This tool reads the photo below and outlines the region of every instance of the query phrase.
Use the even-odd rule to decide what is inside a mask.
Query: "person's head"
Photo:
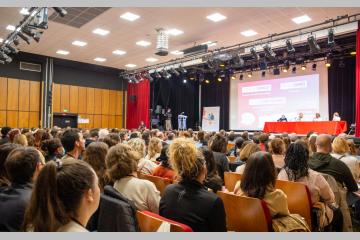
[[[119,143],[120,143],[120,136],[118,134],[114,133],[111,133],[109,134],[104,138],[101,140],[106,144],[107,144],[109,148]]]
[[[42,129],[37,129],[34,133],[35,140],[35,144],[36,146],[40,146],[40,144],[42,140],[42,138],[46,131]]]
[[[99,136],[99,129],[95,128],[96,129],[91,129],[89,133],[90,138],[96,141],[98,140]]]
[[[276,176],[276,171],[274,163],[271,154],[266,152],[257,152],[252,154],[247,161],[242,178],[240,186],[242,191],[249,197],[263,199],[267,190],[272,188],[275,186]]]
[[[334,153],[341,154],[341,155],[345,154],[350,153],[350,149],[347,142],[344,138],[340,137],[336,137],[333,141],[332,145],[332,149]]]
[[[167,139],[170,141],[174,140],[175,136],[174,133],[170,132],[171,133],[168,133]]]
[[[259,136],[259,142],[265,144],[269,139],[269,135],[265,133],[261,133]]]
[[[105,160],[106,164],[107,174],[110,178],[110,180],[114,182],[130,175],[134,174],[137,170],[137,164],[141,156],[129,146],[124,144],[119,144],[109,149],[108,153]]]
[[[204,131],[199,131],[197,134],[198,141],[204,141],[205,133]]]
[[[235,143],[235,145],[237,149],[241,149],[243,145],[244,141],[245,140],[241,137],[237,137],[239,138],[236,138]]]
[[[156,137],[160,139],[160,140],[164,140],[164,136],[163,132],[161,132],[159,131],[156,135]]]
[[[146,147],[149,143],[150,141],[150,130],[144,130],[141,136],[141,137],[145,142]]]
[[[316,139],[316,143],[315,141],[317,152],[327,154],[331,153],[332,149],[331,142],[331,136],[327,134],[320,134]]]
[[[74,219],[79,222],[85,225],[89,219],[99,206],[100,195],[100,191],[96,174],[89,164],[85,162],[71,159],[60,161],[51,161],[46,164],[40,173],[36,182],[31,198],[30,203],[26,211],[23,226],[23,230],[27,231],[42,232],[54,232],[61,226],[66,224]]]
[[[109,133],[110,132],[106,129],[100,129],[98,135],[99,133],[99,139],[104,139]]]
[[[119,135],[120,136],[121,142],[127,141],[128,136],[127,138],[127,132],[125,131],[121,131]]]
[[[308,174],[309,167],[308,166],[309,155],[309,151],[307,147],[306,148],[306,143],[300,140],[299,140],[294,143],[290,144],[290,145],[287,151],[284,159],[285,163],[285,169],[288,175],[290,181],[295,181],[302,177],[307,176]]]
[[[105,170],[106,169],[105,164],[105,159],[109,148],[108,148],[107,144],[106,144],[102,142],[94,142],[89,144],[84,153],[84,158],[82,159],[86,162],[93,168],[99,179],[100,188],[103,189],[106,183]]]
[[[357,149],[353,140],[354,139],[348,139],[347,141],[348,147],[349,145],[350,154],[356,156],[358,155]]]
[[[270,141],[269,145],[269,149],[271,154],[282,155],[285,153],[285,144],[283,140],[279,138],[274,138],[274,139]]]
[[[201,150],[202,153],[206,162],[207,174],[209,176],[217,175],[218,174],[217,170],[217,166],[214,157],[213,152],[207,147],[202,147]]]
[[[225,137],[226,135],[226,131],[223,129],[222,128],[219,132],[219,134],[220,134]]]
[[[299,114],[300,119],[301,118],[303,118],[303,113],[301,111]]]
[[[137,138],[133,138],[128,141],[128,145],[142,157],[140,158],[144,158],[146,153],[146,148],[145,141],[143,139]]]
[[[62,134],[61,141],[61,142],[66,152],[78,151],[80,152],[84,150],[85,148],[85,142],[82,135],[79,130],[75,129],[68,129]]]
[[[5,162],[7,158],[11,151],[19,147],[20,147],[20,145],[12,143],[6,143],[1,145],[0,146],[0,187],[10,185],[10,181],[9,180],[8,175],[5,168]]]
[[[241,161],[246,162],[253,153],[261,151],[260,147],[255,143],[248,143],[241,151],[239,157]]]
[[[320,118],[320,113],[316,113],[315,116],[316,118]]]
[[[56,138],[51,138],[53,139],[46,140],[42,142],[42,144],[41,149],[45,152],[47,156],[60,156],[64,154],[63,146],[62,145],[60,139]]]
[[[28,144],[26,136],[22,134],[19,134],[15,136],[14,139],[13,143],[18,144],[24,146],[28,146]]]
[[[252,140],[255,144],[259,144],[260,143],[259,139],[259,135],[255,135],[255,133],[252,138]]]
[[[153,158],[156,154],[160,154],[162,147],[162,143],[160,139],[156,137],[152,137],[154,138],[151,138],[149,143],[148,150],[148,155],[151,157],[149,158]]]
[[[173,167],[182,180],[189,181],[193,181],[195,180],[201,183],[205,180],[206,176],[206,164],[203,156],[197,149],[193,141],[189,139],[179,138],[174,140],[169,149],[169,156],[170,162]]]
[[[35,138],[31,132],[26,133],[24,135],[26,136],[27,140],[28,146],[35,146]]]
[[[235,137],[235,133],[232,131],[231,131],[228,136],[228,141],[234,141],[236,136]]]
[[[9,139],[9,140],[12,144],[13,143],[16,136],[22,133],[20,131],[19,129],[13,129],[8,133]]]
[[[169,145],[166,145],[162,148],[160,156],[157,159],[157,161],[161,162],[161,165],[164,167],[168,168],[172,168],[170,163],[169,160]]]
[[[27,184],[35,182],[41,169],[45,163],[44,157],[42,155],[38,150],[32,147],[25,147],[21,146],[16,148],[10,152],[5,162],[5,168],[8,175],[8,178],[11,184]]]
[[[1,129],[1,133],[2,137],[4,137],[8,136],[8,134],[11,130],[11,128],[6,126],[7,127],[2,127]]]
[[[150,135],[151,137],[155,137],[156,135],[159,130],[157,129],[153,129],[150,131]]]
[[[190,135],[190,137],[193,137],[193,133],[194,133],[192,128],[188,128],[188,132]]]
[[[338,112],[334,112],[333,116],[335,117],[339,117],[339,113]]]
[[[244,141],[248,141],[249,140],[249,136],[247,131],[244,131],[241,136],[244,140]]]
[[[134,132],[132,132],[129,137],[129,139],[138,138],[140,137],[140,133],[136,131]]]
[[[212,139],[211,141],[210,148],[212,151],[217,152],[225,153],[227,150],[227,141],[225,137],[221,134],[216,134]]]

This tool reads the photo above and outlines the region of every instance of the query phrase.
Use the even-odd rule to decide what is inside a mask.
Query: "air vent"
[[[26,62],[20,62],[20,70],[29,71],[37,72],[41,72],[41,64],[38,64]]]

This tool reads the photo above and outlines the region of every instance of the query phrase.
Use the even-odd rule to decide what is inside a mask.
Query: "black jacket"
[[[0,232],[13,232],[20,231],[21,227],[24,217],[25,210],[27,206],[30,201],[32,190],[32,184],[27,184],[21,185],[17,184],[13,184],[9,187],[5,187],[0,189]]]
[[[221,199],[215,194],[206,190],[206,189],[203,185],[196,181],[182,181],[178,184],[174,184],[170,185],[166,188],[163,196],[160,201],[159,212],[161,216],[188,225],[195,232],[222,232],[226,231],[226,217],[223,203]]]
[[[355,181],[350,169],[348,167],[344,162],[333,157],[329,154],[319,153],[314,153],[310,160],[309,161],[309,167],[314,170],[323,173],[328,174],[334,177],[336,181],[340,183],[345,185],[347,187],[348,191],[353,192],[358,190],[358,187],[356,181]]]
[[[229,162],[225,154],[224,153],[216,152],[213,151],[214,159],[216,163],[218,171],[218,173],[222,180],[224,180],[224,172],[228,172],[229,170]]]
[[[9,137],[5,136],[4,136],[0,138],[0,145],[4,144],[9,142]]]

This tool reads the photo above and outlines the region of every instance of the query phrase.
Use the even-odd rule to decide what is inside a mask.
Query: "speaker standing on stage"
[[[335,112],[333,115],[333,119],[331,120],[336,121],[340,121],[341,119],[338,112]]]
[[[168,108],[166,113],[165,114],[166,119],[165,122],[165,127],[166,131],[172,130],[172,124],[171,120],[172,116],[171,110],[172,109]]]
[[[282,114],[281,118],[280,118],[276,121],[281,122],[287,122],[287,119],[284,114],[283,116]]]

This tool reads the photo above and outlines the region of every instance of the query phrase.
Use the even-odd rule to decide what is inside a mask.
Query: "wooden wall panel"
[[[115,119],[116,123],[114,124],[116,124],[116,128],[120,128],[118,129],[122,128],[122,116],[116,116],[116,121]]]
[[[6,126],[7,125],[6,118],[6,111],[0,111],[0,126]]]
[[[89,124],[86,124],[86,128],[93,128],[94,126],[94,115],[87,115],[87,117],[89,120]]]
[[[69,109],[71,113],[78,113],[78,109],[79,95],[79,87],[77,86],[70,86],[70,109]]]
[[[7,95],[8,91],[7,86],[7,78],[1,77],[0,78],[0,110],[6,110],[7,108]],[[3,126],[5,125],[0,125]]]
[[[102,124],[101,119],[101,115],[94,115],[93,120],[93,128],[101,128],[101,122]]]
[[[18,104],[19,94],[19,80],[15,79],[8,78],[8,93],[12,93],[10,94],[8,94],[7,103],[7,110],[18,110],[19,108]]]
[[[104,128],[108,128],[109,126],[109,116],[107,115],[101,115],[101,127]]]
[[[40,121],[39,117],[40,113],[38,112],[29,112],[29,128],[31,128],[35,127],[35,128],[39,127],[40,123],[38,122]]]
[[[87,104],[87,88],[83,87],[79,87],[79,91],[78,108],[78,112],[81,113],[86,113],[87,111],[86,102]]]
[[[18,127],[21,128],[28,128],[29,126],[29,112],[20,111],[19,114]]]
[[[19,83],[19,111],[29,111],[30,97],[30,81],[24,80],[20,80]],[[20,120],[19,123],[20,125]]]
[[[29,110],[32,111],[37,111],[37,112],[41,111],[40,106],[41,93],[40,91],[41,89],[40,82],[30,81],[30,106]]]
[[[110,115],[109,118],[109,128],[116,128],[116,119],[114,115]]]
[[[104,115],[108,115],[109,113],[109,97],[110,91],[106,89],[102,89],[102,108],[101,106],[102,114]]]
[[[62,112],[61,107],[61,85],[59,84],[53,84],[53,94],[52,92],[53,100],[53,112]]]
[[[122,115],[122,93],[121,91],[117,91],[116,94],[116,100],[115,98],[116,106],[115,115]]]
[[[109,93],[109,115],[115,115],[116,107],[116,91],[112,90],[110,90]]]
[[[94,101],[95,99],[94,106],[94,114],[101,114],[102,110],[101,111],[102,107],[102,90],[100,89],[95,89],[94,96]]]
[[[60,112],[63,112],[65,108],[66,109],[69,110],[70,106],[70,86],[68,85],[61,85],[61,99]]]
[[[16,111],[7,111],[7,123],[6,125],[10,127],[14,128],[18,127],[18,113],[20,112]]]
[[[95,103],[94,96],[94,90],[96,89],[92,88],[87,88],[87,109],[86,113],[89,114],[94,114],[94,101]]]

